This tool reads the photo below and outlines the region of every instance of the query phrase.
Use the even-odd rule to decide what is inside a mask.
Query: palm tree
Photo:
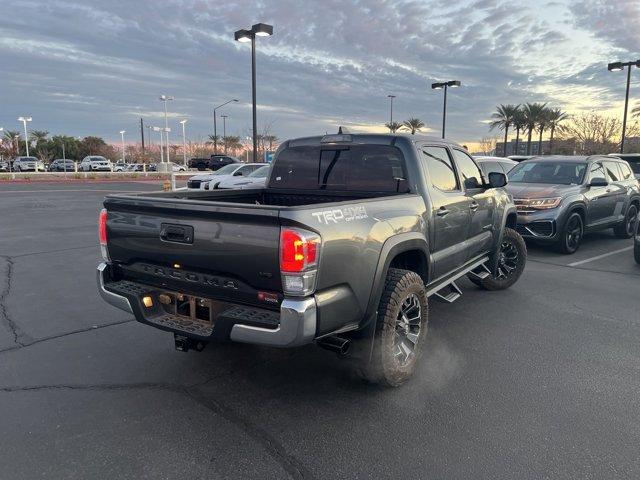
[[[549,123],[550,113],[550,109],[545,107],[541,113],[538,120],[537,129],[539,133],[538,146],[538,154],[541,155],[543,154],[542,147],[542,139],[543,133]]]
[[[549,109],[548,113],[549,115],[547,121],[550,132],[549,153],[552,154],[553,152],[553,146],[554,134],[556,129],[560,123],[569,118],[569,115],[565,112],[564,112],[559,108],[552,108],[554,109]],[[640,113],[640,107],[636,107],[638,108],[638,113]]]
[[[220,144],[220,138],[222,138],[218,135],[209,135],[207,140],[206,143],[208,145]]]
[[[385,127],[389,129],[390,131],[390,133],[394,133],[400,129],[403,125],[402,123],[393,121],[395,122],[390,123],[390,122],[385,123]]]
[[[410,131],[412,135],[413,135],[422,128],[425,127],[425,123],[424,123],[420,120],[416,118],[411,118],[407,120],[405,120],[402,124],[402,128],[403,128]]]
[[[42,142],[46,141],[49,133],[50,132],[46,131],[33,130],[30,134],[30,140],[35,142],[36,147],[41,142]]]
[[[492,115],[493,120],[490,125],[490,130],[497,128],[504,131],[504,145],[503,156],[507,157],[507,143],[509,127],[513,124],[515,114],[519,107],[519,105],[514,105],[510,104],[506,105],[501,104]]]
[[[19,143],[18,143],[21,138],[20,132],[7,130],[5,131],[3,136],[5,141],[9,143],[12,156],[17,156],[19,152],[19,146],[18,148]]]
[[[533,103],[526,103],[522,109],[524,118],[525,127],[528,133],[527,144],[527,155],[531,155],[531,145],[533,132],[541,120],[547,104]]]
[[[237,150],[241,148],[242,144],[239,136],[234,136],[230,135],[223,138],[223,145],[225,149],[225,151],[229,150],[235,154]]]
[[[518,109],[515,111],[514,116],[512,123],[514,128],[516,129],[516,133],[515,150],[514,154],[518,155],[519,153],[520,133],[524,131],[526,124],[525,119],[522,108],[518,105]]]

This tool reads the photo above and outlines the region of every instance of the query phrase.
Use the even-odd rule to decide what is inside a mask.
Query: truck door
[[[470,216],[470,200],[464,193],[461,187],[455,167],[447,148],[440,146],[430,146],[426,145],[421,148],[422,152],[422,158],[427,176],[426,182],[431,202],[430,218],[432,250],[435,278],[440,277],[463,263],[466,257],[465,244]]]
[[[494,216],[495,212],[495,203],[493,193],[484,187],[481,171],[470,155],[459,149],[453,148],[452,152],[464,193],[469,200],[470,218],[466,237],[467,241],[466,255],[466,261],[489,251],[492,245]]]

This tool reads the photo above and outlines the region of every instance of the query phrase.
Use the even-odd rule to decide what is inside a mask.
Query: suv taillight
[[[107,249],[107,210],[103,208],[99,215],[99,220],[98,224],[99,228],[99,240],[101,251],[102,256],[105,261],[110,261]]]
[[[280,267],[284,294],[299,296],[311,295],[315,289],[318,261],[320,252],[321,238],[318,234],[300,229],[282,227],[280,235]]]

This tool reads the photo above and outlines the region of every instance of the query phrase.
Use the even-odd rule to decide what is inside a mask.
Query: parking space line
[[[593,257],[583,260],[571,263],[566,266],[573,267],[578,266],[583,264],[602,259],[603,258],[620,253],[632,250],[634,247],[631,246],[621,249],[613,251]]]

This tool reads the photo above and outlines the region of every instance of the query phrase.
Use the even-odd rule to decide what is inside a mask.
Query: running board
[[[455,282],[458,279],[467,274],[471,273],[479,278],[485,278],[491,273],[486,265],[489,260],[488,256],[483,256],[466,265],[460,269],[442,278],[427,286],[427,297],[434,296],[440,300],[448,303],[452,303],[462,295],[462,291]]]
[[[462,294],[461,290],[453,280],[452,282],[439,291],[433,294],[439,299],[447,303],[452,303],[458,299]],[[448,293],[444,292],[447,288],[450,289]]]
[[[478,280],[482,280],[487,278],[491,276],[491,272],[487,266],[486,263],[484,263],[467,274],[471,276]]]

